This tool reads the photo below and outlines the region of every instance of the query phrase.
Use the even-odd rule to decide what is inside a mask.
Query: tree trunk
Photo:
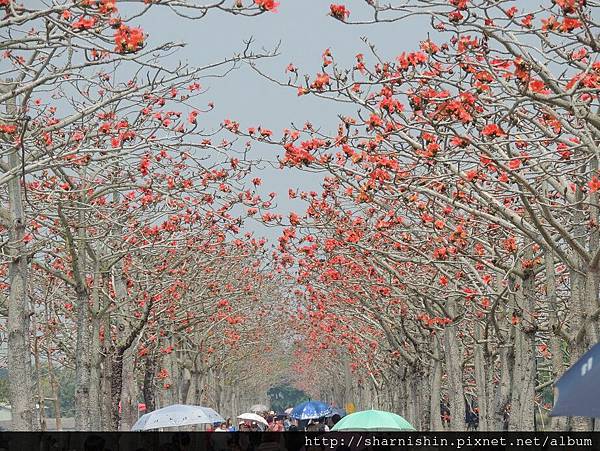
[[[503,431],[509,425],[505,425],[505,415],[510,413],[510,405],[512,382],[513,354],[512,340],[508,343],[501,343],[498,351],[500,371],[499,379],[494,398],[494,421],[493,425],[496,431]]]
[[[123,378],[123,362],[124,354],[122,350],[117,350],[111,354],[111,377],[110,381],[111,391],[111,423],[110,421],[111,430],[115,431],[119,430],[120,414],[119,410],[122,409],[121,397]]]
[[[107,431],[111,429],[112,402],[111,399],[111,381],[112,377],[111,375],[112,365],[110,331],[110,316],[108,313],[103,319],[103,323],[104,339],[102,343],[103,354],[101,362],[101,394],[100,405],[99,407],[101,411],[101,429]]]
[[[145,361],[145,369],[144,376],[142,393],[147,412],[151,411],[156,410],[155,395],[154,390],[154,379],[156,371],[156,362],[154,358],[148,355]]]
[[[130,347],[124,354],[123,359],[123,372],[124,378],[121,396],[121,403],[122,407],[121,422],[118,429],[128,432],[137,420],[138,404],[137,399],[137,387],[135,375],[135,366],[134,349]]]
[[[91,342],[89,295],[86,278],[86,272],[87,262],[85,244],[86,240],[85,219],[84,212],[80,209],[78,213],[77,244],[71,232],[70,225],[59,204],[58,211],[64,230],[66,244],[72,259],[72,267],[76,294],[77,328],[75,357],[76,377],[75,404],[75,426],[77,430],[86,431],[91,429],[90,390],[91,362],[90,348]]]
[[[458,338],[458,329],[455,325],[451,324],[444,329],[444,353],[445,357],[447,378],[451,417],[450,424],[451,431],[465,431],[464,410],[465,400],[463,378],[463,348],[462,344]],[[447,305],[448,311],[453,319],[456,315],[456,301],[453,297],[449,297]]]
[[[484,340],[483,331],[483,326],[479,321],[475,326],[474,360],[475,368],[475,380],[477,387],[477,395],[479,414],[479,431],[486,431],[490,430],[489,398],[491,394],[488,390],[488,372],[490,364],[489,357],[487,350],[487,343],[481,341]]]
[[[443,427],[440,413],[442,376],[442,367],[440,351],[440,345],[436,336],[433,340],[433,352],[434,358],[432,364],[430,383],[430,431],[439,431],[443,430]]]
[[[554,256],[552,249],[547,249],[545,253],[546,292],[546,296],[549,308],[550,324],[552,334],[549,339],[549,347],[552,357],[552,370],[551,379],[556,380],[562,375],[565,370],[565,366],[564,355],[562,345],[562,339],[559,334],[561,325],[558,315],[558,307],[556,283],[556,276]],[[568,421],[566,417],[552,417],[549,429],[553,431],[563,431],[567,429]]]
[[[56,377],[56,374],[54,370],[52,354],[52,348],[49,346],[46,347],[46,360],[51,391],[51,395],[53,399],[54,409],[54,413],[57,432],[62,430],[61,412],[60,395],[60,386]],[[46,324],[50,324],[50,316],[47,301],[44,305],[45,318]]]
[[[571,294],[574,306],[573,312],[576,317],[575,340],[570,350],[570,364],[573,364],[598,341],[596,326],[593,321],[589,320],[594,310],[598,308],[598,277],[597,270],[582,265],[581,275],[575,271],[571,271],[572,290]],[[593,429],[593,423],[591,419],[582,417],[573,417],[572,421],[573,431],[588,431]]]
[[[76,369],[75,411],[75,430],[86,431],[91,429],[90,391],[91,357],[89,352],[90,346],[90,333],[88,297],[86,290],[77,288],[77,326],[76,355],[75,359]]]
[[[37,401],[37,409],[38,415],[36,415],[38,420],[37,425],[41,431],[47,431],[47,425],[45,411],[45,397],[42,388],[39,383],[39,379],[41,372],[41,367],[39,351],[39,338],[36,334],[34,338],[34,347],[33,351],[35,370],[33,380],[34,380],[35,394],[35,398]],[[34,319],[32,326],[33,330],[37,330],[36,324]]]
[[[529,431],[535,431],[535,391],[537,370],[535,340],[536,320],[534,316],[535,302],[535,290],[533,278],[529,271],[525,271],[525,275],[521,287],[517,292],[517,312],[518,322],[515,326],[514,358],[513,377],[512,381],[513,385],[511,400],[510,430]],[[533,255],[525,255],[527,259]]]
[[[22,189],[19,177],[13,177],[8,183],[8,189],[10,222],[8,229],[9,280],[8,319],[7,323],[8,341],[8,372],[9,398],[11,406],[12,423],[11,429],[17,431],[29,431],[34,430],[34,409],[32,393],[33,388],[31,360],[30,337],[30,319],[31,309],[28,297],[28,273],[27,250],[24,242],[26,219],[23,207]],[[19,147],[10,142],[10,150],[8,156],[8,170],[17,172],[20,167]],[[16,120],[17,116],[16,98],[12,97],[8,102],[6,110],[9,117]]]
[[[101,325],[99,291],[101,276],[97,263],[94,273],[94,286],[92,294],[92,327],[90,340],[91,344],[90,395],[90,425],[92,430],[102,430],[102,421],[101,397],[102,389],[102,346],[100,342],[100,331]]]

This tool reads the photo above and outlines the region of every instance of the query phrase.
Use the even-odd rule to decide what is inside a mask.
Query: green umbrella
[[[411,424],[402,417],[396,414],[390,412],[375,410],[368,410],[354,413],[347,416],[340,420],[331,430],[334,431],[414,431],[415,429]]]

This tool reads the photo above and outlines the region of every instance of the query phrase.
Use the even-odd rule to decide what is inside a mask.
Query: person
[[[270,430],[273,432],[284,432],[285,430],[283,423],[284,422],[280,419],[276,419],[274,422],[274,423]]]
[[[443,401],[440,401],[440,414],[443,426],[447,426],[450,424],[451,414],[449,407],[449,401],[445,400],[441,400]]]
[[[227,418],[226,423],[226,428],[228,432],[235,432],[235,427],[232,422],[232,420],[231,418]]]
[[[508,431],[509,427],[511,410],[511,404],[507,403],[504,408],[503,413],[503,429],[504,431]]]
[[[319,427],[319,431],[329,432],[329,428],[324,417],[318,420]]]
[[[477,430],[479,425],[479,416],[478,412],[479,412],[478,408],[473,408],[471,404],[466,401],[466,410],[465,421],[467,425],[467,431],[472,430]]]
[[[273,416],[269,415],[266,418],[267,424],[268,422],[267,429],[268,431],[272,431],[272,428],[274,424],[274,420]]]
[[[221,422],[215,430],[215,432],[227,432],[228,430],[228,429],[225,422]]]
[[[341,420],[341,416],[338,414],[334,414],[331,418],[332,426],[334,426]]]
[[[320,426],[319,425],[318,420],[313,420],[312,418],[308,423],[305,430],[308,432],[317,432],[320,430]]]

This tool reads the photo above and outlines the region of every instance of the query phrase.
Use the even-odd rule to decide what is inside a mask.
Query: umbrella
[[[555,385],[555,398],[554,407],[551,413],[552,416],[580,416],[585,417],[600,418],[600,343],[598,343],[585,354],[570,368],[566,372]]]
[[[290,417],[300,420],[315,419],[325,417],[329,414],[331,410],[330,406],[320,401],[306,401],[294,407],[291,413],[290,412]]]
[[[239,419],[251,421],[253,421],[264,424],[266,426],[268,426],[268,422],[262,417],[261,416],[254,413],[244,413],[236,417]]]
[[[289,407],[291,408],[286,409],[284,412],[285,415],[290,415],[293,410],[293,407]]]
[[[374,410],[367,410],[354,413],[347,416],[340,420],[331,430],[334,431],[415,431],[414,427],[402,417],[396,414],[389,412]]]
[[[262,404],[258,404],[251,406],[249,410],[254,413],[259,412],[265,412],[269,411],[269,408],[266,406]]]
[[[134,425],[131,430],[134,431],[155,429],[200,424],[210,424],[216,421],[224,422],[224,419],[213,410],[199,406],[175,404],[153,411],[142,416]]]
[[[208,407],[203,407],[204,411],[206,412],[208,417],[210,418],[212,423],[221,423],[225,421],[223,417],[213,409]]]

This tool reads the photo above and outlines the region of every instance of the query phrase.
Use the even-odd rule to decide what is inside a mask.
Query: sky
[[[419,16],[396,23],[369,25],[346,25],[328,16],[331,0],[279,0],[280,4],[276,13],[267,13],[254,17],[236,16],[212,9],[201,20],[188,20],[178,16],[166,7],[156,6],[127,24],[131,26],[139,26],[148,34],[147,45],[154,46],[166,42],[187,43],[167,61],[170,66],[181,61],[196,67],[218,62],[241,52],[245,46],[244,42],[252,37],[254,53],[278,47],[278,57],[260,60],[257,64],[261,71],[283,82],[287,82],[286,66],[291,63],[298,67],[300,75],[309,74],[313,80],[317,72],[322,72],[322,55],[325,49],[331,49],[337,64],[344,68],[353,67],[357,53],[369,54],[369,48],[361,39],[366,36],[384,59],[392,60],[403,52],[415,50],[420,42],[428,37],[429,23],[426,17]],[[222,78],[208,78],[199,80],[207,91],[198,108],[205,108],[209,101],[215,102],[215,110],[198,118],[205,130],[217,130],[224,119],[237,120],[243,130],[260,125],[273,131],[274,137],[279,138],[283,129],[294,124],[301,128],[308,120],[317,128],[336,134],[340,114],[354,115],[357,108],[308,96],[298,97],[296,89],[281,87],[262,77],[245,64],[239,69]],[[277,193],[275,203],[277,212],[285,217],[292,211],[302,214],[306,206],[302,201],[289,199],[287,190],[320,191],[321,175],[288,168],[280,169],[268,166],[251,176],[261,178],[263,183],[259,190],[265,199],[271,191]],[[264,144],[253,143],[253,157],[276,162],[276,158],[283,155],[283,149]],[[244,228],[273,241],[281,234],[279,228],[266,227],[256,220],[250,220]],[[337,1],[351,9],[351,19],[365,18],[371,10],[360,0]],[[123,17],[130,17],[132,9],[140,4],[116,2]],[[29,0],[33,8],[61,0]],[[200,0],[192,0],[197,4],[214,2]],[[251,0],[243,0],[247,5]]]
[[[285,69],[290,62],[298,67],[300,74],[310,74],[312,78],[321,70],[323,50],[330,48],[341,67],[352,67],[357,53],[369,54],[368,46],[360,39],[365,35],[383,57],[393,59],[404,51],[415,50],[420,41],[427,38],[428,22],[424,17],[396,23],[362,26],[346,25],[328,16],[330,0],[281,0],[277,13],[267,13],[252,18],[235,16],[212,10],[204,19],[197,21],[185,20],[160,7],[137,21],[150,36],[150,44],[168,40],[188,43],[173,57],[196,66],[218,61],[243,49],[245,40],[253,38],[255,51],[272,49],[279,44],[279,56],[268,60],[260,60],[258,65],[262,71],[284,82],[288,79]],[[224,78],[205,79],[200,83],[207,89],[206,100],[215,102],[215,110],[202,118],[207,128],[217,128],[222,120],[227,118],[239,121],[242,128],[261,125],[273,131],[275,136],[281,136],[281,131],[292,123],[301,126],[307,121],[326,130],[336,131],[339,122],[337,114],[354,114],[356,109],[342,110],[343,105],[308,96],[298,97],[295,89],[278,86],[260,76],[249,67],[243,67]],[[319,191],[321,176],[292,169],[266,168],[255,175],[263,179],[262,193],[276,192],[277,211],[285,216],[291,211],[303,212],[304,202],[288,199],[288,188]],[[254,154],[262,158],[274,160],[277,154],[282,155],[284,150],[268,145],[253,144]],[[245,228],[273,240],[280,234],[279,230],[265,227],[256,221],[249,221]],[[354,18],[367,11],[363,1],[345,2]]]

